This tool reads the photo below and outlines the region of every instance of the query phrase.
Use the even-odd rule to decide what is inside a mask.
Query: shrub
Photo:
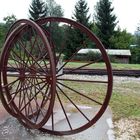
[[[87,54],[78,54],[74,56],[72,60],[79,61],[93,61],[100,60],[97,62],[102,61],[102,58],[100,53],[96,52],[89,51]]]

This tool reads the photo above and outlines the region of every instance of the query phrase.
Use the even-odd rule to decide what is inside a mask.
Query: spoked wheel
[[[36,21],[41,27],[49,33],[49,43],[53,44],[52,51],[56,58],[55,62],[56,74],[57,81],[56,84],[56,97],[54,106],[52,114],[49,120],[40,130],[51,134],[60,135],[65,135],[74,134],[82,131],[88,128],[92,125],[96,123],[96,122],[102,115],[106,109],[108,105],[111,96],[113,79],[112,76],[112,71],[109,59],[105,50],[102,44],[94,34],[88,29],[82,25],[74,21],[65,18],[52,17],[48,18],[42,19]],[[77,73],[82,71],[83,73],[89,70],[97,69],[99,63],[104,70],[106,76],[99,77],[95,76],[78,75]],[[95,54],[92,53],[92,60],[88,61],[84,61],[84,58],[82,62],[77,60],[82,60],[82,56],[78,54],[81,50],[86,48],[92,48],[96,49],[97,53]],[[80,37],[77,39],[78,35]]]
[[[35,23],[31,21],[27,20],[21,20],[17,22],[18,27],[11,31],[6,39],[3,50],[1,56],[1,82],[4,84],[0,86],[1,94],[1,99],[3,104],[7,110],[12,115],[16,116],[22,123],[31,128],[39,128],[43,126],[47,121],[51,115],[54,103],[55,97],[56,77],[54,61],[53,55],[49,44],[47,38],[41,28]],[[12,87],[12,89],[9,88]]]

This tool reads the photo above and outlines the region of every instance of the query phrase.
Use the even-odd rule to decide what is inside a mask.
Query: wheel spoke
[[[30,101],[27,107],[28,107],[28,116],[26,117],[30,118],[30,113],[29,115],[31,109],[32,118],[31,116],[32,119],[33,117],[34,122],[36,121],[34,117],[33,116],[35,115],[35,109],[34,111],[33,106],[31,102]],[[30,100],[32,97],[32,88],[33,87],[29,88],[28,92],[27,90],[26,92],[28,100]],[[28,83],[24,86],[26,86],[30,83],[25,82]],[[32,79],[31,78],[32,81],[31,82],[34,80]],[[30,93],[30,94],[29,95],[29,93]]]
[[[75,90],[74,89],[67,86],[57,81],[57,83],[70,90],[82,96],[83,97],[84,97],[100,105],[104,105],[103,104],[85,95]]]
[[[79,108],[66,94],[57,84],[58,89],[63,93],[63,94],[72,104],[82,115],[89,123],[90,121],[90,120]]]
[[[18,92],[17,92],[21,84],[20,80],[19,82],[16,89],[16,94],[13,95],[15,96],[11,97],[13,98],[9,100],[11,101],[8,101],[8,105],[11,104],[11,103],[15,98],[17,96]]]
[[[12,92],[11,95],[16,94],[19,92],[26,90],[34,86],[36,86],[32,84],[32,85],[29,86],[29,84],[26,88],[22,88],[15,92]],[[43,81],[38,84],[41,84],[45,82],[46,81]],[[37,84],[36,83],[36,85],[37,85]]]
[[[72,130],[72,127],[67,115],[61,100],[57,91],[56,90],[57,97],[58,99],[64,114],[68,124],[71,130]]]
[[[22,111],[29,103],[30,102],[35,98],[33,97],[36,97],[39,93],[46,85],[46,84],[40,89],[41,90],[35,93],[35,94],[28,102],[23,108],[22,106],[22,109],[19,110]]]
[[[39,89],[36,85],[39,85],[37,82],[34,86],[34,84],[27,79],[32,86],[33,87],[34,87],[36,91],[37,88],[38,92],[41,92],[39,93],[46,95],[41,91],[44,89],[39,87]],[[44,88],[47,84],[49,84],[43,81],[41,82],[44,83],[45,86],[43,86]]]
[[[19,59],[20,60],[23,62],[18,61],[18,59],[14,59],[13,57],[13,60],[17,62],[23,66],[28,69],[34,70],[36,70],[31,67],[29,67],[26,63],[28,62],[24,62],[18,55],[18,54],[15,53],[17,52],[14,52]],[[12,51],[13,51],[13,50],[12,49]]]
[[[8,87],[12,86],[11,87],[20,79],[18,77],[17,79],[7,84],[3,85],[3,88]]]
[[[34,63],[38,65],[40,68],[40,70],[41,68],[43,72],[44,71],[46,73],[44,70],[38,63],[35,59],[26,48],[22,48],[24,49],[25,49],[25,50],[32,59],[33,61],[34,59]]]

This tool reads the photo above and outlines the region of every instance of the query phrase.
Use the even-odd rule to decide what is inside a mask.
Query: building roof
[[[116,55],[121,56],[131,56],[131,54],[130,50],[116,49],[106,49],[107,54],[109,55],[113,55],[118,56]],[[86,53],[90,52],[100,53],[100,50],[98,49],[82,49],[78,51],[78,54],[88,54]]]

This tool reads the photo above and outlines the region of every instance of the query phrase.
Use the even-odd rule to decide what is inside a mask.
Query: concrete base
[[[101,118],[95,125],[84,131],[80,133],[74,135],[64,136],[55,136],[40,132],[41,131],[35,130],[30,130],[24,127],[18,122],[16,118],[14,118],[7,113],[3,108],[1,108],[0,115],[0,140],[114,140],[114,138],[112,128],[113,128],[112,121],[112,114],[110,108],[108,108]],[[59,125],[61,126],[61,121]]]

